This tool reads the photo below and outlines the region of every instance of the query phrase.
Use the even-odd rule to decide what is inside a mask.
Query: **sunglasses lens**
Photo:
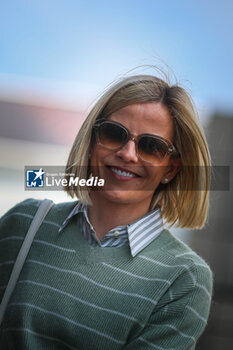
[[[164,158],[168,153],[168,147],[167,143],[158,137],[151,135],[143,135],[138,138],[138,142],[136,141],[138,156],[145,161],[155,164],[159,164]],[[121,149],[130,139],[128,131],[122,126],[117,124],[110,121],[106,121],[99,125],[97,129],[97,138],[99,143],[103,146],[109,149],[114,150]]]
[[[128,134],[126,130],[120,126],[117,125],[109,122],[108,122],[101,124],[98,129],[99,142],[105,147],[111,149],[117,149],[123,147],[125,143],[126,143],[128,138]]]
[[[142,159],[151,163],[158,164],[163,160],[167,153],[167,146],[165,142],[164,141],[152,136],[144,136],[139,139],[138,146],[138,150],[139,154]]]

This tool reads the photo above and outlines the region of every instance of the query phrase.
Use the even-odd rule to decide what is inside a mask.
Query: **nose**
[[[129,140],[127,144],[118,151],[117,150],[117,155],[123,160],[127,162],[132,162],[136,163],[138,160],[137,152],[136,149],[136,145],[134,141],[133,140]]]

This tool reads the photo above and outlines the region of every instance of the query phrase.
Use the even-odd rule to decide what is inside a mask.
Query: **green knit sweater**
[[[105,248],[91,246],[85,239],[74,217],[62,232],[58,233],[59,228],[76,203],[72,202],[53,206],[36,235],[13,294],[7,308],[0,334],[0,350],[16,349],[29,350],[63,350],[67,349],[84,350],[115,350],[119,349],[130,350],[183,350],[191,348],[203,331],[207,321],[211,299],[212,275],[208,265],[185,245],[165,230],[150,244],[134,258],[130,254],[129,247]],[[39,204],[37,200],[27,200],[13,207],[0,221],[0,301],[3,294],[15,260],[25,235]]]

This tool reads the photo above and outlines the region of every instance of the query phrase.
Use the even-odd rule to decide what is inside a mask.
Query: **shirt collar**
[[[129,245],[131,253],[133,257],[135,256],[145,248],[163,231],[164,227],[160,209],[157,209],[148,213],[142,217],[130,224],[126,225],[126,227],[128,234]],[[74,216],[82,213],[85,217],[86,221],[90,226],[93,230],[93,228],[88,218],[87,211],[87,205],[80,202],[79,201],[75,207],[72,210],[62,224],[59,230],[60,233],[67,225]]]
[[[163,231],[164,227],[160,209],[157,209],[145,215],[131,224],[128,225],[128,231],[129,243],[131,251],[133,257],[143,250],[145,248]]]
[[[77,204],[72,210],[62,224],[59,229],[59,232],[61,232],[67,225],[70,221],[72,217],[76,215],[77,214],[82,213],[86,216],[87,216],[86,209],[86,205],[80,202],[77,203]]]

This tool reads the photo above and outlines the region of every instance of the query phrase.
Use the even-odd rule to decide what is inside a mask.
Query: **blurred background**
[[[63,192],[29,192],[24,190],[24,165],[65,165],[69,151],[75,136],[92,105],[104,89],[113,81],[123,76],[136,67],[147,65],[154,65],[166,71],[174,81],[174,72],[180,84],[189,91],[197,107],[202,124],[205,129],[214,165],[227,165],[231,168],[233,160],[233,21],[233,2],[229,0],[196,0],[190,1],[180,0],[163,2],[154,0],[83,1],[77,0],[58,1],[34,0],[8,0],[0,3],[0,184],[0,216],[12,206],[27,197],[50,198],[56,202],[70,200]],[[209,219],[205,229],[198,231],[173,230],[174,234],[186,242],[209,263],[214,273],[214,295],[210,318],[207,328],[197,345],[198,350],[233,349],[233,216],[232,175],[230,171],[230,187],[228,191],[212,191]],[[136,68],[132,73],[157,74],[153,68]]]

